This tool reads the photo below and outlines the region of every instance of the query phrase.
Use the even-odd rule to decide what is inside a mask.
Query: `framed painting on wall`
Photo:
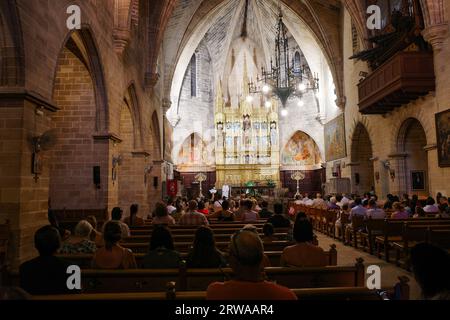
[[[326,161],[331,161],[344,158],[346,157],[346,148],[345,131],[345,127],[344,114],[341,115],[332,120],[325,124],[324,128],[325,140],[325,151]]]
[[[450,109],[439,113],[435,114],[436,126],[437,145],[438,157],[438,161],[439,167],[450,167]]]
[[[412,186],[412,190],[416,191],[425,190],[425,171],[421,170],[423,171],[411,171],[411,178]]]

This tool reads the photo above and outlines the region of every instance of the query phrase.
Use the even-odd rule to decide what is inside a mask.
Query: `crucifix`
[[[195,178],[199,183],[199,197],[202,198],[204,197],[202,193],[202,182],[206,181],[207,177],[204,173],[200,173],[196,175]]]
[[[304,179],[305,178],[305,174],[303,172],[299,171],[292,172],[291,179],[296,180],[296,193],[294,197],[298,197],[296,196],[300,195],[299,188],[299,181]]]

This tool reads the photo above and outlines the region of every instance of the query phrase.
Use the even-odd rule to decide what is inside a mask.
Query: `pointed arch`
[[[22,31],[18,9],[15,0],[4,0],[0,2],[0,86],[22,86],[25,84],[24,53]]]

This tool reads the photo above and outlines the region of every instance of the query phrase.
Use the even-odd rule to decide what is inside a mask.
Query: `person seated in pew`
[[[70,265],[63,260],[55,256],[61,245],[61,238],[58,230],[49,224],[37,230],[34,236],[34,243],[35,247],[39,253],[38,257],[23,263],[19,268],[20,282],[20,287],[31,295],[66,294],[73,292],[67,288],[67,268]]]
[[[143,258],[141,267],[151,269],[174,268],[178,268],[181,261],[181,257],[179,252],[175,250],[172,236],[170,230],[166,226],[160,225],[155,227],[152,233],[150,243],[150,250]]]
[[[263,263],[264,251],[264,247],[259,235],[249,230],[242,229],[236,232],[231,239],[229,251],[229,261],[234,274],[234,279],[226,282],[213,282],[207,287],[206,300],[297,300],[297,297],[290,289],[265,280]]]
[[[73,233],[62,245],[60,252],[62,254],[78,254],[83,253],[85,254],[94,253],[97,249],[96,245],[90,238],[93,228],[89,222],[85,220],[81,220],[76,226]]]
[[[450,276],[449,272],[450,268],[450,254],[445,250],[432,244],[424,243],[419,243],[411,249],[410,256],[411,267],[415,278],[421,289],[421,293],[424,300],[450,300]]]
[[[439,213],[439,209],[438,206],[435,205],[435,201],[432,197],[428,197],[426,201],[426,206],[423,208],[426,213]]]
[[[251,224],[247,224],[241,229],[244,230],[245,230],[253,232],[259,236],[257,237],[260,237],[258,232],[257,227]],[[270,260],[266,254],[264,252],[262,265],[265,269],[267,267],[271,267],[271,263]]]
[[[262,238],[263,242],[272,242],[278,240],[274,235],[274,228],[272,224],[270,223],[265,223],[263,226],[263,232],[264,236]]]
[[[174,218],[170,215],[169,216],[168,211],[164,202],[157,202],[154,209],[153,214],[152,224],[155,225],[173,225],[176,223]]]
[[[259,213],[260,218],[262,219],[266,219],[270,218],[273,214],[268,208],[269,204],[267,201],[263,200],[261,203],[261,207],[262,207],[261,211]]]
[[[409,217],[408,213],[405,209],[402,203],[398,202],[395,202],[393,205],[393,209],[396,210],[392,213],[391,218],[392,219],[408,219]]]
[[[310,267],[319,267],[328,265],[327,257],[323,249],[313,243],[314,239],[313,228],[311,222],[298,214],[294,226],[293,233],[296,244],[291,246],[289,246],[284,249],[281,257],[280,266]]]
[[[216,268],[225,267],[227,263],[222,252],[216,248],[214,236],[212,229],[206,226],[201,226],[196,231],[192,247],[189,251],[187,259],[187,268]]]
[[[128,225],[121,221],[123,213],[123,210],[119,207],[114,207],[112,210],[111,217],[111,221],[116,221],[119,225],[121,227],[122,233],[122,238],[130,237],[130,230],[128,226]]]
[[[291,226],[291,220],[283,214],[283,207],[282,203],[275,203],[274,206],[274,215],[271,216],[267,221],[267,222],[272,224],[275,228],[287,228]]]
[[[241,221],[244,222],[255,222],[259,220],[259,215],[255,210],[254,212],[255,205],[254,201],[249,199],[244,201],[244,209],[241,217]]]
[[[426,214],[422,207],[418,206],[415,207],[415,212],[413,216],[413,218],[422,218],[426,217]]]
[[[369,201],[368,205],[369,209],[367,211],[367,217],[373,219],[384,219],[386,216],[386,214],[383,209],[382,209],[378,207],[375,199],[373,198],[372,197]]]
[[[95,269],[132,269],[136,268],[136,263],[132,250],[122,247],[119,243],[122,238],[122,234],[123,234],[121,226],[117,221],[108,221],[104,227],[104,238],[105,246],[97,250],[94,255],[92,262],[92,267]]]
[[[226,222],[230,222],[235,221],[235,216],[233,211],[231,210],[230,209],[230,203],[228,200],[224,200],[222,203],[222,209],[211,215],[211,217],[215,217],[219,220],[218,221]]]
[[[210,213],[208,208],[205,206],[205,202],[201,201],[198,204],[198,209],[197,211],[205,215],[208,215]],[[207,201],[206,201],[207,203],[209,202]]]
[[[172,198],[168,198],[170,199],[167,202],[167,211],[169,215],[171,215],[175,212],[176,208],[176,206],[174,206],[174,200]]]
[[[202,213],[198,212],[197,211],[198,205],[197,201],[193,200],[191,200],[188,204],[188,211],[180,217],[180,218],[178,222],[179,225],[187,225],[196,226],[205,225],[209,225],[209,223],[206,217]]]
[[[138,204],[132,204],[130,207],[130,216],[124,219],[124,223],[128,225],[129,227],[134,226],[143,226],[144,224],[144,220],[141,218],[137,216],[138,211],[139,207]]]
[[[87,221],[91,224],[92,228],[92,230],[90,236],[89,235],[90,240],[94,242],[97,248],[104,246],[103,235],[102,233],[97,230],[98,225],[96,217],[93,215],[89,215],[91,216],[86,217],[86,221]]]

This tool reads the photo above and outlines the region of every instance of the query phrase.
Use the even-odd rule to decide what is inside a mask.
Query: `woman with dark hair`
[[[222,210],[218,212],[218,220],[221,221],[234,221],[235,217],[233,211],[230,210],[230,203],[228,200],[224,200],[222,203]]]
[[[278,240],[277,239],[274,235],[274,226],[270,223],[265,223],[263,226],[263,232],[264,236],[262,237],[262,241],[266,243],[266,242],[270,242]]]
[[[152,233],[150,244],[149,252],[144,256],[142,264],[142,268],[152,268],[156,269],[165,268],[178,268],[181,260],[180,255],[174,248],[173,239],[170,231],[166,226],[160,225],[155,227]]]
[[[131,227],[132,226],[140,226],[144,225],[144,220],[141,218],[137,216],[138,211],[139,207],[138,204],[132,204],[130,207],[130,216],[124,219],[124,223]]]
[[[105,224],[103,233],[105,246],[97,250],[93,258],[92,265],[93,268],[102,269],[129,269],[136,268],[136,262],[132,251],[119,245],[119,242],[122,238],[122,229],[120,225],[117,221],[110,221]]]
[[[196,231],[194,240],[193,245],[190,250],[187,259],[187,268],[214,268],[223,267],[227,264],[225,259],[223,253],[216,248],[216,246],[213,232],[211,228],[205,226],[201,226]]]
[[[173,225],[175,224],[175,220],[172,216],[168,214],[167,206],[162,202],[158,202],[155,207],[155,211],[154,209],[153,214],[152,224],[155,225]]]
[[[411,249],[410,258],[413,273],[417,282],[421,288],[423,298],[429,300],[450,300],[450,277],[449,273],[450,267],[450,256],[448,252],[434,245],[425,243],[420,243]]]
[[[310,267],[319,267],[328,265],[327,258],[323,249],[313,243],[314,239],[313,227],[310,221],[298,215],[295,222],[293,230],[293,234],[296,244],[285,248],[282,253],[280,265],[283,266]]]

